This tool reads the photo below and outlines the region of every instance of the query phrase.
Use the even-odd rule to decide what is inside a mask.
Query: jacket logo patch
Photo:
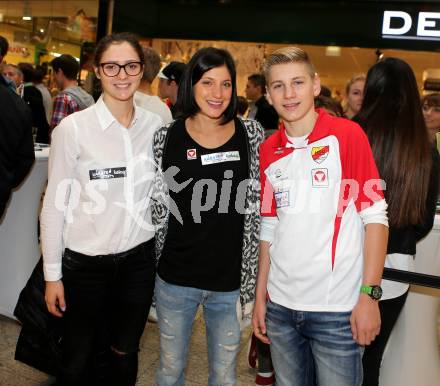
[[[319,168],[317,169],[312,169],[312,186],[315,187],[327,187],[329,186],[328,173],[328,169],[326,168]]]
[[[325,146],[312,147],[311,151],[311,155],[314,161],[318,163],[322,163],[328,156],[329,152],[329,145]]]

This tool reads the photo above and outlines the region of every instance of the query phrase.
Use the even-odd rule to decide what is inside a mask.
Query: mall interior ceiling
[[[439,67],[440,53],[433,49],[425,50],[403,49],[401,43],[398,48],[384,47],[377,38],[377,45],[366,47],[359,38],[359,44],[346,44],[346,35],[328,42],[316,40],[312,44],[299,33],[290,35],[288,41],[282,33],[278,42],[274,36],[270,36],[270,41],[251,39],[244,32],[249,29],[249,24],[254,27],[269,23],[267,19],[260,19],[251,15],[260,15],[267,10],[267,17],[276,14],[274,8],[296,5],[298,12],[315,12],[315,16],[327,12],[330,4],[351,15],[346,21],[347,36],[356,36],[362,32],[356,29],[363,16],[362,10],[367,8],[371,14],[371,6],[375,4],[382,10],[386,3],[392,9],[409,10],[420,9],[432,11],[434,2],[418,1],[375,0],[353,1],[306,1],[274,0],[270,1],[256,0],[136,0],[114,0],[115,19],[113,25],[116,31],[131,25],[134,31],[145,39],[181,39],[216,40],[220,46],[223,41],[230,41],[227,34],[218,33],[219,39],[211,39],[216,36],[208,29],[205,35],[195,27],[190,29],[186,23],[180,30],[164,26],[167,20],[163,15],[167,10],[187,8],[200,13],[192,13],[194,18],[190,23],[197,24],[197,18],[216,18],[213,14],[203,12],[218,9],[229,9],[234,10],[246,8],[247,17],[242,19],[233,40],[242,44],[264,46],[265,54],[282,44],[298,45],[305,48],[310,54],[325,84],[341,84],[346,82],[347,74],[364,73],[375,63],[380,55],[401,57],[414,68],[419,84],[422,88],[424,70]],[[41,35],[42,25],[49,20],[61,20],[71,17],[81,9],[89,18],[98,18],[99,8],[108,7],[112,0],[0,0],[0,26],[12,24],[25,30],[34,30]],[[33,21],[22,21],[24,14],[33,16]],[[143,14],[146,22],[142,27],[136,20],[142,20]],[[304,28],[312,33],[313,25]],[[73,35],[66,34],[66,40]],[[436,9],[440,11],[440,2]]]

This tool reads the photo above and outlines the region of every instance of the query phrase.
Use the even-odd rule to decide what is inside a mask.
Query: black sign
[[[160,38],[206,40],[225,40],[229,41],[351,46],[370,48],[394,48],[439,51],[438,39],[440,31],[440,21],[438,17],[440,10],[440,2],[436,1],[425,2],[385,1],[284,1],[280,0],[262,1],[257,0],[199,1],[144,0],[136,3],[136,12],[133,12],[133,1],[115,1],[114,14],[119,16],[113,20],[113,31],[133,31],[146,38]]]

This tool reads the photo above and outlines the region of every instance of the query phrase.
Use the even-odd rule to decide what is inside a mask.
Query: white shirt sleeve
[[[264,241],[273,242],[276,228],[279,222],[278,217],[264,216],[262,216],[261,220],[260,237],[260,241]]]
[[[48,184],[45,195],[42,209],[40,217],[41,237],[41,241],[43,257],[43,268],[46,281],[55,281],[61,279],[62,275],[63,233],[65,221],[69,220],[68,216],[69,212],[67,209],[71,196],[71,190],[75,168],[78,156],[76,137],[76,126],[75,128],[73,117],[65,117],[53,131],[49,156],[48,169]]]
[[[388,227],[387,206],[385,199],[383,199],[378,201],[374,202],[374,204],[367,208],[359,212],[364,225],[370,224],[371,223],[375,223],[382,224]]]

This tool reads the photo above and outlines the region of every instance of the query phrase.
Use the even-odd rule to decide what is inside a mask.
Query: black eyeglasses
[[[120,72],[123,67],[125,73],[129,76],[135,76],[140,74],[143,68],[143,64],[140,62],[130,62],[123,65],[118,64],[113,62],[109,62],[105,63],[101,63],[100,66],[106,76],[113,77],[117,76]]]

